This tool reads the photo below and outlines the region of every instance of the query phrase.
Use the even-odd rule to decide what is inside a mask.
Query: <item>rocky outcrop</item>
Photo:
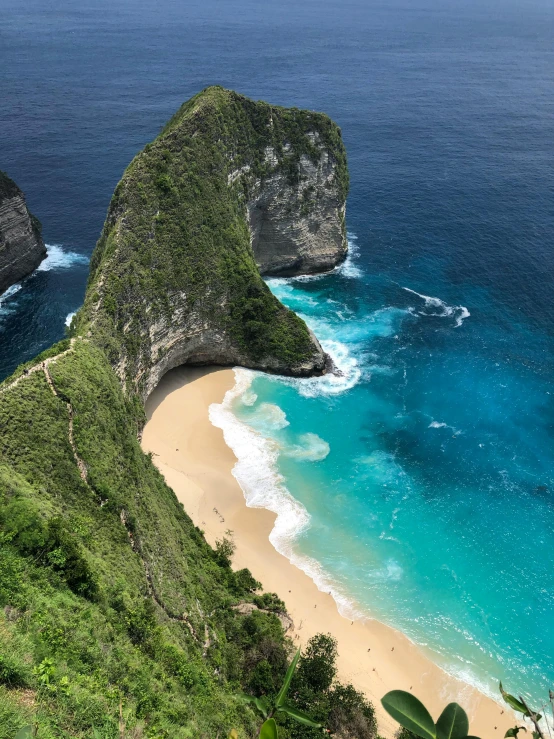
[[[156,140],[133,160],[115,191],[102,235],[91,260],[91,273],[84,306],[77,317],[75,330],[92,338],[105,351],[127,391],[146,398],[168,369],[184,364],[240,365],[265,371],[302,377],[326,372],[330,365],[319,343],[303,321],[274,297],[260,275],[288,275],[329,270],[346,256],[344,213],[348,184],[346,157],[339,128],[327,116],[309,111],[280,108],[249,99],[219,87],[211,87],[194,97],[177,112]]]
[[[339,188],[336,174],[337,161],[326,147],[317,132],[309,132],[308,136],[312,142],[317,155],[314,159],[302,154],[298,162],[298,177],[291,182],[289,177],[279,169],[279,161],[273,149],[269,148],[265,154],[266,161],[272,166],[273,171],[271,175],[262,180],[257,180],[248,203],[248,214],[254,255],[261,274],[271,276],[287,276],[316,273],[332,269],[346,257],[347,247],[345,232],[345,195]]]
[[[32,272],[46,256],[46,250],[40,234],[40,224],[28,211],[23,193],[13,181],[0,171],[0,294],[13,284],[17,282]]]

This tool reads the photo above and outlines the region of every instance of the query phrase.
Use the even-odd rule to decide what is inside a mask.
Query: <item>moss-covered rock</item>
[[[133,160],[116,189],[101,237],[94,253],[85,304],[76,321],[78,332],[90,332],[94,341],[105,350],[121,381],[144,398],[169,368],[186,363],[238,364],[268,371],[301,376],[325,371],[325,356],[303,321],[273,298],[258,271],[287,273],[328,269],[345,256],[344,205],[348,184],[345,152],[338,127],[324,114],[276,107],[251,100],[219,87],[208,88],[187,102],[169,122],[159,137]]]

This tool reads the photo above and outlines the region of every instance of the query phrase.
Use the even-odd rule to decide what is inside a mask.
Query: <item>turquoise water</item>
[[[549,394],[538,360],[548,349],[546,338],[496,304],[485,291],[468,285],[457,292],[464,304],[449,301],[436,285],[408,285],[366,273],[359,253],[364,247],[351,237],[353,252],[349,261],[330,276],[268,281],[273,293],[304,317],[334,358],[343,375],[304,381],[274,378],[238,369],[237,386],[211,420],[225,429],[227,440],[240,457],[236,473],[250,505],[266,506],[280,515],[271,541],[326,590],[332,590],[344,614],[370,615],[396,627],[434,652],[438,662],[450,671],[496,696],[498,680],[543,698],[553,679],[551,657],[554,652],[554,591],[552,505],[551,427],[544,421]]]

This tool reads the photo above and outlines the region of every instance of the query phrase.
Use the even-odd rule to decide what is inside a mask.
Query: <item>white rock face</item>
[[[263,180],[256,180],[247,206],[253,252],[259,269],[262,275],[285,276],[315,273],[330,270],[345,259],[347,252],[347,245],[344,226],[345,212],[345,202],[339,195],[335,176],[336,163],[325,149],[320,147],[320,159],[315,163],[304,155],[300,157],[298,175],[293,181],[284,173],[277,169],[278,160],[273,150],[266,149],[265,162],[276,170]],[[318,141],[313,133],[313,142]]]
[[[185,308],[185,296],[177,293],[170,298],[172,309],[171,317],[160,317],[149,324],[149,341],[150,355],[149,362],[143,363],[134,378],[135,385],[142,387],[141,394],[146,398],[155,388],[165,373],[174,368],[185,364],[200,365],[241,366],[252,366],[251,360],[244,355],[225,329],[212,321],[211,316],[199,310],[190,310]],[[311,334],[314,347],[313,354],[304,361],[294,365],[294,374],[298,376],[307,376],[326,371],[328,360],[315,336]],[[270,358],[257,364],[256,368],[270,372],[289,374],[291,368],[284,365],[275,359]],[[114,368],[123,383],[126,376],[127,366],[125,354]]]

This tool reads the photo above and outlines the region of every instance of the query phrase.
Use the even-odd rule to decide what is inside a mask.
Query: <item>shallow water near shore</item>
[[[341,125],[352,178],[346,218],[351,232],[351,258],[333,274],[317,278],[269,281],[272,291],[310,323],[343,374],[299,382],[240,372],[223,423],[233,423],[237,446],[250,428],[249,459],[243,453],[239,473],[249,501],[274,507],[281,514],[272,541],[334,593],[343,608],[374,615],[430,648],[444,666],[495,694],[498,677],[511,689],[542,697],[554,680],[551,657],[554,652],[554,407],[553,211],[554,124],[551,112],[553,9],[545,0],[467,2],[291,2],[136,2],[91,0],[78,4],[5,1],[0,28],[1,97],[10,104],[0,107],[0,165],[25,191],[31,210],[41,219],[51,255],[40,270],[0,298],[0,377],[63,336],[67,322],[83,300],[90,257],[116,183],[134,154],[156,135],[180,104],[208,84],[218,83],[272,103],[324,110]]]

